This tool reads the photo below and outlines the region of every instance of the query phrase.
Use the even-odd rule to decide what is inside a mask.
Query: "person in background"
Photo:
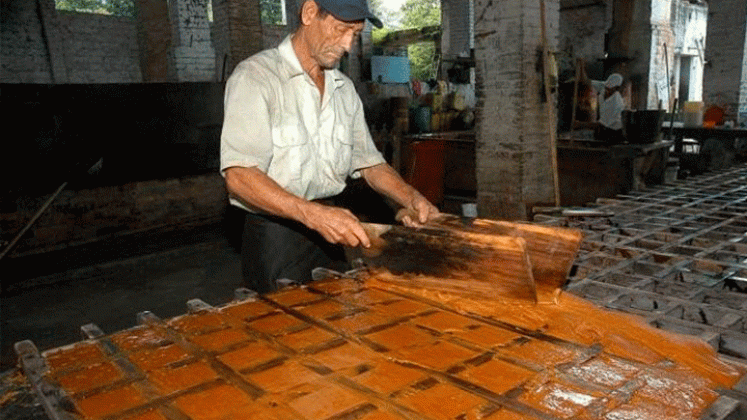
[[[276,279],[310,282],[312,269],[319,267],[338,269],[346,264],[341,245],[369,247],[371,243],[358,218],[348,210],[322,201],[338,194],[345,188],[347,177],[362,178],[375,190],[402,206],[410,215],[402,219],[404,224],[414,227],[427,222],[439,214],[438,209],[389,166],[376,148],[365,123],[362,103],[351,80],[337,69],[340,59],[350,51],[363,29],[366,19],[378,27],[383,25],[368,9],[366,0],[303,0],[300,5],[299,27],[276,48],[263,51],[241,62],[227,81],[224,103],[224,122],[221,137],[221,172],[232,204],[246,210],[242,249],[242,274],[246,286],[260,293],[276,290]]]
[[[625,141],[623,131],[622,112],[627,108],[621,92],[623,81],[623,77],[617,73],[613,73],[604,81],[593,81],[593,86],[598,93],[597,100],[598,118],[597,120],[598,124],[595,133],[595,138],[611,143],[621,143]]]

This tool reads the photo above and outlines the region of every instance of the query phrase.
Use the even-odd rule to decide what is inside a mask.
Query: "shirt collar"
[[[279,54],[286,72],[288,79],[305,74],[305,72],[296,54],[291,41],[292,35],[288,35],[280,44],[278,47]],[[336,88],[343,86],[345,82],[345,79],[342,73],[336,69],[331,70],[325,70],[325,77],[329,80],[333,80]]]
[[[278,47],[279,54],[285,69],[287,73],[286,74],[289,79],[298,76],[303,75],[304,71],[297,56],[296,55],[291,42],[291,35],[288,35],[280,44]]]

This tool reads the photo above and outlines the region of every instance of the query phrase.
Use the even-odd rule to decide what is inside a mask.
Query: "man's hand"
[[[405,182],[397,172],[392,167],[387,164],[380,164],[361,170],[362,175],[369,185],[376,191],[389,197],[404,207],[397,215],[397,219],[407,226],[412,227],[419,227],[438,216],[440,214],[438,209],[413,187]]]
[[[353,213],[346,209],[337,207],[328,206],[312,202],[303,208],[302,212],[302,222],[308,227],[318,232],[330,243],[345,245],[355,247],[360,245],[366,248],[370,247],[371,243],[359,220]]]
[[[396,216],[396,220],[401,221],[405,226],[412,227],[420,227],[440,215],[439,210],[434,206],[424,197],[420,194],[416,192],[409,205],[400,210]]]

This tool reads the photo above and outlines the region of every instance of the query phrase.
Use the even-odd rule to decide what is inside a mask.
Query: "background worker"
[[[592,81],[593,85],[598,94],[598,125],[595,134],[597,139],[606,141],[610,143],[621,143],[626,140],[623,134],[622,112],[627,108],[621,92],[623,81],[623,77],[617,73],[613,73],[604,81]]]
[[[339,194],[344,188],[347,177],[361,177],[376,191],[390,198],[416,216],[403,218],[403,223],[413,226],[427,222],[438,214],[438,210],[416,190],[405,182],[376,149],[365,122],[362,104],[351,80],[336,68],[341,58],[351,50],[364,26],[365,18],[380,28],[382,22],[370,13],[365,0],[303,0],[300,9],[299,27],[276,48],[263,51],[241,62],[228,80],[224,99],[225,113],[221,142],[221,167],[231,203],[247,211],[242,248],[242,273],[246,286],[261,293],[275,290],[275,280],[283,278],[303,282],[311,281],[311,269],[321,266],[339,269],[345,260],[340,245],[369,247],[371,243],[357,217],[347,209],[324,204],[318,201]]]

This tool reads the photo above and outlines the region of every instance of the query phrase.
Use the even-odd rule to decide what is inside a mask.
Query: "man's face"
[[[310,54],[323,69],[331,69],[336,68],[343,55],[351,50],[358,38],[358,36],[364,27],[364,22],[349,22],[341,21],[329,14],[320,18],[317,13],[310,26]]]

